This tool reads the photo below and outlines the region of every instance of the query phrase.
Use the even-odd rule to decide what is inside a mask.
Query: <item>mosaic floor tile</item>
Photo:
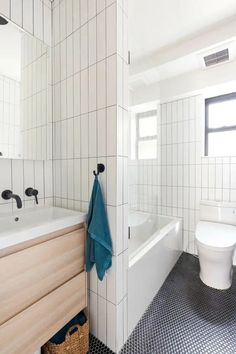
[[[97,338],[90,334],[90,349],[89,354],[114,354],[113,351],[112,351],[107,347],[100,341]]]
[[[187,254],[183,254],[133,332],[128,340],[121,353],[126,354],[236,354],[236,267],[234,271],[233,285],[229,290],[221,291],[209,288],[202,283],[199,278],[199,263],[197,258]]]
[[[143,316],[122,350],[120,354],[236,354],[236,267],[234,267],[234,275],[232,287],[228,290],[220,291],[205,286],[199,279],[199,263],[198,259],[188,254],[183,254],[158,293]],[[90,339],[91,354],[111,354],[114,353],[105,346],[92,335]]]

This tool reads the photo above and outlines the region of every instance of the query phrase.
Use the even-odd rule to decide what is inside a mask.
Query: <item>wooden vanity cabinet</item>
[[[84,270],[85,258],[85,230],[82,224],[72,230],[66,229],[62,232],[54,233],[50,236],[42,238],[43,242],[38,239],[38,243],[28,247],[9,254],[0,258],[0,354],[32,354],[79,312],[87,306],[87,295],[86,274]]]

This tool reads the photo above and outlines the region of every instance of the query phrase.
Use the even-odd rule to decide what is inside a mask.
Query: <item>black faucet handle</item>
[[[37,198],[38,194],[38,190],[35,189],[31,187],[30,187],[26,189],[25,192],[26,196],[30,196],[29,197],[33,196],[35,197],[35,201],[37,205],[38,203],[38,196]]]
[[[4,200],[8,200],[12,198],[13,192],[10,190],[4,190],[1,195]]]

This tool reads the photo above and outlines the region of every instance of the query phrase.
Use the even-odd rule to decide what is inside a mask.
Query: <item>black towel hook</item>
[[[97,172],[95,171],[93,171],[94,176],[98,176],[100,174],[98,173],[103,173],[105,170],[105,165],[100,163],[98,164],[97,165]]]

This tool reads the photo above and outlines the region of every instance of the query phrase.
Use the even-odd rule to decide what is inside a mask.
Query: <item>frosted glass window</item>
[[[139,136],[142,137],[148,137],[153,136],[157,134],[157,117],[155,116],[151,116],[149,117],[139,118]]]
[[[143,140],[139,141],[138,146],[138,157],[140,160],[143,159],[155,159],[157,156],[157,141],[156,139],[154,140]]]
[[[205,156],[236,156],[236,93],[232,93],[224,95],[207,99],[205,102]]]

